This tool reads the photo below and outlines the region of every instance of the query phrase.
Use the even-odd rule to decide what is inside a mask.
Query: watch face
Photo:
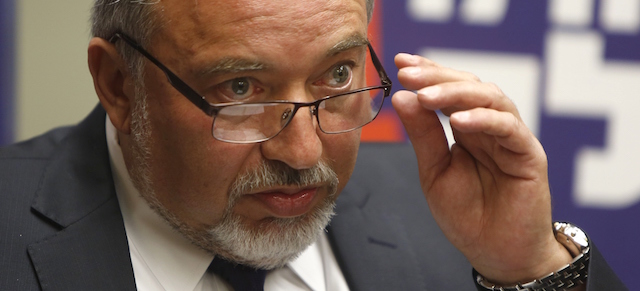
[[[573,257],[575,257],[584,252],[588,251],[588,238],[584,232],[579,228],[568,223],[564,223],[556,222],[554,225],[554,230],[556,237],[557,241],[561,243],[570,252]]]

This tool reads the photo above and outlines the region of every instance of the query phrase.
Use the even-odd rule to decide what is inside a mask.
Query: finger
[[[433,110],[440,110],[447,115],[460,110],[465,110],[478,107],[495,109],[496,110],[509,112],[519,118],[520,116],[515,105],[495,84],[491,83],[471,82],[462,81],[456,82],[445,83],[424,88],[417,91],[419,102],[426,108]]]
[[[470,73],[456,70],[438,65],[438,64],[430,60],[417,56],[405,54],[400,54],[395,57],[396,65],[399,69],[398,75],[398,79],[403,86],[409,90],[417,90],[429,86],[446,82],[463,81],[470,81],[479,82],[479,79],[474,75]]]
[[[451,125],[458,133],[455,138],[464,145],[468,142],[467,137],[474,139],[482,139],[487,142],[474,143],[480,148],[474,147],[469,148],[470,152],[481,164],[490,169],[498,169],[511,177],[517,177],[530,180],[546,179],[546,155],[540,143],[530,130],[523,124],[522,120],[507,112],[503,112],[485,108],[477,108],[471,110],[457,112],[451,115],[450,121]]]
[[[467,111],[460,111],[453,113],[450,117],[450,123],[453,128],[462,133],[483,133],[495,137],[500,145],[516,153],[523,153],[527,152],[531,149],[530,132],[520,119],[508,112],[504,112],[485,108],[475,108]]]
[[[446,137],[444,131],[436,113],[421,106],[417,99],[416,94],[408,91],[399,91],[392,97],[392,103],[400,118],[412,143],[419,164],[421,175],[426,178],[427,186],[431,184],[435,179],[449,164],[450,154]]]
[[[428,59],[420,57],[421,56],[405,53],[398,53],[394,58],[394,62],[398,68],[400,68],[410,66],[416,66],[420,64],[421,61],[429,62],[434,63]],[[420,59],[425,59],[423,60]]]

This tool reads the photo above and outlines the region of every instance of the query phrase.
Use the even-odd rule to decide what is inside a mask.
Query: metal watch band
[[[479,290],[488,290],[511,291],[521,290],[540,291],[565,291],[579,285],[585,284],[588,276],[588,265],[590,257],[588,239],[585,233],[578,228],[568,223],[562,222],[556,222],[554,225],[554,232],[558,241],[565,246],[574,257],[572,262],[559,270],[544,277],[527,283],[510,286],[498,286],[489,282],[481,275],[474,270],[474,274],[476,285]]]

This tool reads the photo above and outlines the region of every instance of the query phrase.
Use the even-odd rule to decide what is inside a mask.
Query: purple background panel
[[[15,5],[14,0],[0,0],[0,145],[6,144],[12,141],[13,136],[14,122],[13,108],[15,87],[14,86],[15,81],[14,72],[14,62],[15,16]]]
[[[640,249],[636,247],[640,239],[640,232],[636,231],[635,222],[640,220],[640,205],[636,204],[626,208],[617,210],[596,209],[577,206],[572,198],[576,152],[585,147],[604,148],[608,123],[606,119],[586,116],[584,117],[552,115],[544,111],[544,96],[539,96],[540,111],[539,137],[547,152],[549,160],[549,172],[553,204],[554,220],[564,220],[573,222],[583,228],[603,253],[616,272],[628,286],[640,286],[640,279],[637,275],[640,268]],[[464,23],[456,16],[445,22],[416,22],[407,13],[407,0],[401,1],[384,1],[382,18],[384,57],[385,63],[394,84],[399,84],[394,72],[393,56],[399,52],[419,53],[424,47],[443,49],[466,49],[498,53],[515,53],[532,54],[544,60],[545,36],[551,27],[547,17],[549,1],[510,1],[508,10],[503,22],[496,26],[475,26]],[[640,60],[640,36],[607,34],[595,24],[589,28],[600,32],[606,39],[605,60],[630,61]],[[599,8],[599,1],[596,1],[595,10]],[[545,79],[543,66],[541,80]],[[462,2],[457,0],[456,7]],[[394,91],[401,87],[396,85]]]

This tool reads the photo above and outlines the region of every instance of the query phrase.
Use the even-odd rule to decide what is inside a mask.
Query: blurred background
[[[585,229],[627,286],[640,286],[640,247],[640,238],[640,121],[640,0],[377,0],[375,18],[370,27],[370,36],[389,74],[395,82],[394,90],[399,89],[392,60],[397,52],[421,54],[443,65],[475,73],[484,81],[496,83],[517,105],[526,123],[541,140],[547,151],[555,220],[571,221]],[[23,140],[42,133],[55,126],[77,123],[98,103],[86,63],[86,49],[89,38],[89,12],[92,1],[0,0],[0,145]],[[393,110],[388,106],[377,121],[364,130],[363,139],[367,141],[406,142],[406,137]]]

